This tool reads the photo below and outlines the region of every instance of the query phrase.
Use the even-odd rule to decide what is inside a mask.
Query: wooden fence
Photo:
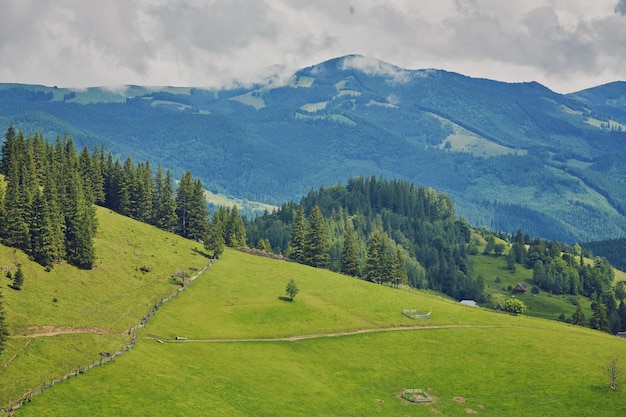
[[[6,408],[0,408],[0,413],[10,416],[14,416],[14,410],[18,409],[31,400],[33,396],[41,394],[56,384],[77,376],[97,366],[100,366],[123,354],[134,347],[137,339],[136,330],[145,327],[148,321],[158,310],[161,306],[179,294],[209,268],[213,265],[214,259],[212,259],[208,265],[187,280],[175,291],[155,302],[149,313],[141,319],[140,323],[132,327],[128,331],[128,335],[132,335],[130,343],[119,350],[111,354],[107,353],[100,353],[100,360],[73,370],[62,377],[53,379],[49,382],[45,381],[22,395],[18,398],[10,401]]]

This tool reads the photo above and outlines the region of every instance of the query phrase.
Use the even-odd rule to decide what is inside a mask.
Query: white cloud
[[[356,69],[368,75],[385,77],[389,79],[390,82],[397,83],[406,83],[410,81],[412,77],[410,72],[385,62],[372,58],[360,56],[350,56],[343,59],[341,66],[342,69]]]
[[[429,3],[410,0],[231,0],[227,1],[209,0],[60,0],[53,2],[33,0],[0,0],[0,82],[21,82],[69,86],[117,85],[121,84],[221,86],[234,82],[250,83],[293,71],[334,57],[353,54],[379,59],[404,68],[440,68],[469,75],[508,81],[539,81],[558,91],[570,91],[617,79],[626,79],[626,0],[509,0],[442,0]],[[395,67],[362,62],[355,63],[371,71],[388,72]],[[399,69],[394,69],[396,76],[404,73]]]

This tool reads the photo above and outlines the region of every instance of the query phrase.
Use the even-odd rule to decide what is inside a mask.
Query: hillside
[[[81,270],[64,263],[55,266],[48,272],[40,265],[28,260],[22,252],[0,245],[0,264],[3,270],[2,291],[9,329],[12,335],[0,359],[0,408],[27,391],[93,362],[101,359],[100,352],[115,352],[130,342],[129,329],[140,322],[159,300],[180,288],[180,276],[183,272],[188,277],[208,264],[208,260],[204,255],[202,245],[113,213],[106,209],[98,208],[99,229],[95,241],[97,260],[93,270]],[[8,270],[14,273],[16,263],[20,264],[26,278],[22,290],[16,291],[9,288],[10,281],[3,277]],[[45,337],[46,333],[55,337]]]
[[[413,416],[437,413],[453,416],[472,414],[531,416],[541,415],[610,416],[626,408],[625,396],[605,388],[607,378],[604,366],[609,359],[626,354],[623,340],[599,332],[534,318],[512,316],[469,307],[423,292],[398,290],[300,265],[253,256],[229,250],[186,291],[163,306],[140,334],[135,348],[110,363],[60,384],[36,397],[15,414],[19,416],[123,415],[136,411],[146,415],[219,415],[248,416],[352,415]],[[434,401],[415,405],[399,397],[404,388],[423,388]],[[301,291],[291,303],[284,298],[285,283],[293,277]],[[430,319],[412,320],[400,314],[406,307],[432,313]]]
[[[96,87],[81,91],[63,88],[9,84],[0,84],[0,123],[11,123],[25,131],[39,131],[52,141],[60,131],[69,133],[79,145],[104,145],[118,155],[130,154],[135,160],[150,159],[155,165],[161,163],[179,177],[189,168],[212,191],[277,205],[306,194],[312,186],[333,184],[353,176],[383,175],[388,178],[400,178],[445,192],[457,203],[459,213],[471,223],[509,232],[521,229],[532,235],[569,242],[620,237],[626,233],[626,172],[624,166],[626,115],[623,82],[562,96],[536,83],[509,84],[436,70],[407,70],[361,56],[347,56],[305,68],[284,82],[225,91],[209,91],[196,88],[154,88],[131,86],[119,91]]]

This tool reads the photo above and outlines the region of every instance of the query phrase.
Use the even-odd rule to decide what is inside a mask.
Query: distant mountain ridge
[[[566,95],[558,94],[537,83],[509,83],[473,78],[440,70],[407,70],[363,56],[349,55],[296,71],[292,78],[246,88],[214,91],[197,88],[128,86],[119,89],[91,88],[83,90],[16,84],[0,84],[0,124],[11,124],[27,132],[40,131],[51,141],[60,133],[70,134],[79,145],[102,144],[119,155],[161,163],[178,175],[188,168],[213,191],[275,204],[305,195],[312,188],[347,181],[348,177],[372,175],[404,179],[445,192],[453,198],[458,210],[473,225],[508,231],[520,229],[529,234],[570,242],[626,236],[626,82],[617,82]]]

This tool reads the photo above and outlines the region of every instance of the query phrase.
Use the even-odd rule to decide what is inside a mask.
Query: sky
[[[285,77],[300,69],[343,55],[356,54],[380,60],[407,69],[442,69],[470,76],[509,82],[537,81],[560,93],[567,93],[626,78],[626,0],[241,0],[0,0],[0,81],[64,87],[115,86],[130,84],[153,86],[188,86],[218,88],[262,82],[278,77]]]

